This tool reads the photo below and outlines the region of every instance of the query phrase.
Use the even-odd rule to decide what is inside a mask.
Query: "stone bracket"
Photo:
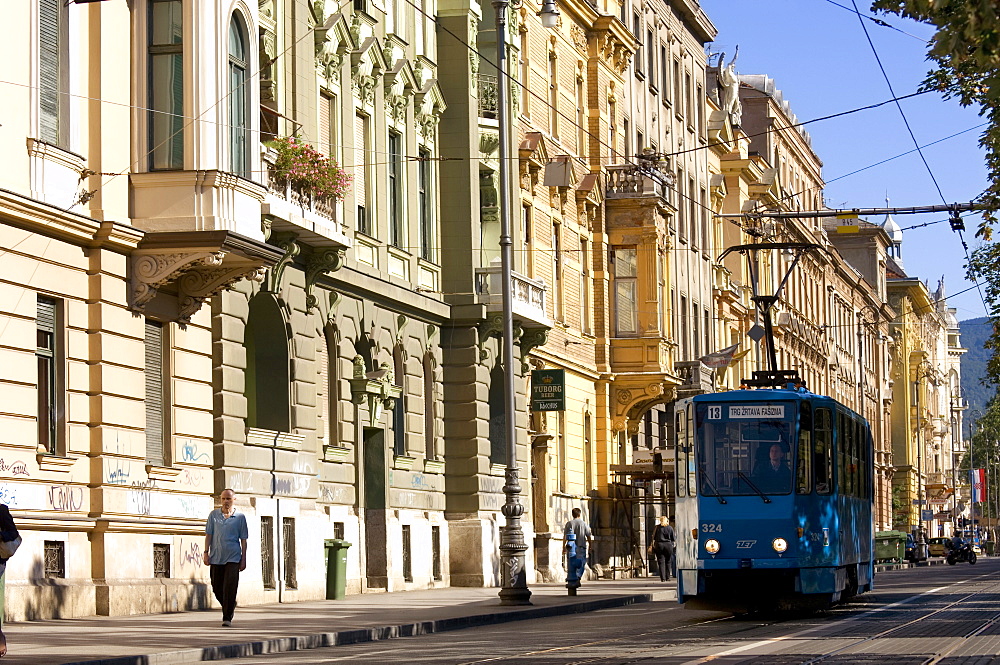
[[[301,251],[301,247],[297,240],[297,236],[292,233],[270,233],[267,238],[268,243],[280,248],[284,252],[281,258],[271,269],[267,286],[268,290],[273,293],[279,293],[281,280],[285,268],[294,261]]]
[[[486,342],[492,337],[501,337],[503,328],[503,313],[496,313],[487,316],[484,320],[477,324],[479,356],[480,363],[488,358],[489,354],[485,347]]]
[[[521,351],[522,369],[522,373],[527,373],[529,369],[528,355],[534,349],[544,345],[548,339],[549,328],[545,327],[536,327],[534,328],[524,328],[523,332],[518,342]]]
[[[221,251],[186,251],[163,253],[138,250],[130,257],[130,281],[131,285],[130,308],[141,313],[148,302],[154,298],[161,287],[170,282],[176,282],[178,293],[178,320],[185,323],[190,321],[191,316],[199,309],[204,301],[243,278],[261,281],[264,275],[264,269],[258,266],[239,263],[232,265],[223,264],[228,253]]]
[[[306,283],[305,287],[307,308],[312,309],[319,306],[319,300],[313,292],[314,286],[325,273],[337,271],[343,267],[346,253],[344,248],[336,248],[313,252],[307,260],[305,273]]]
[[[676,399],[676,381],[671,381],[666,375],[631,376],[627,381],[615,380],[612,385],[613,407],[613,415],[612,430],[617,431],[625,431],[630,435],[637,435],[642,414],[653,406],[669,403]]]

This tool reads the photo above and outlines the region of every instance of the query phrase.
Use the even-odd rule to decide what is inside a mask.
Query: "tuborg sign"
[[[565,382],[564,369],[551,369],[549,370],[532,370],[531,385],[531,410],[536,411],[565,411]]]

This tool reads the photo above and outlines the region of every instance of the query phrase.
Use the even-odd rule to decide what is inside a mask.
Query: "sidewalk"
[[[539,584],[530,586],[532,606],[500,607],[497,588],[450,588],[404,592],[352,595],[341,601],[319,601],[238,607],[232,628],[222,628],[220,609],[180,613],[6,623],[9,653],[4,662],[37,665],[56,665],[82,663],[110,665],[160,665],[197,662],[376,640],[603,609],[656,600],[677,600],[675,583],[661,583],[652,577],[643,579],[588,581],[573,598],[562,584]]]

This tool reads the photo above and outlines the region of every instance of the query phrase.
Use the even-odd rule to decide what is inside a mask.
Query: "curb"
[[[498,612],[428,621],[421,621],[392,625],[255,641],[227,645],[185,649],[151,654],[69,662],[62,665],[166,665],[219,660],[343,645],[358,644],[396,638],[437,633],[474,627],[587,612],[667,599],[669,592],[652,592],[543,607]]]

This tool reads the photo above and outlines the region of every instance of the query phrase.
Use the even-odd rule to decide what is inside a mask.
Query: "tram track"
[[[467,665],[535,658],[550,660],[559,653],[591,653],[587,656],[559,662],[563,665],[590,665],[613,662],[617,665],[654,661],[661,662],[667,649],[678,649],[670,654],[670,662],[685,665],[701,665],[714,662],[739,663],[780,663],[784,665],[811,665],[821,663],[847,663],[860,646],[903,635],[909,637],[919,634],[921,626],[975,603],[975,599],[987,594],[1000,592],[1000,581],[994,581],[992,572],[943,585],[845,618],[832,624],[812,625],[800,630],[725,648],[713,654],[700,657],[692,655],[682,660],[684,651],[691,647],[690,640],[719,640],[730,641],[744,639],[746,633],[764,630],[786,623],[788,619],[757,621],[747,626],[745,618],[727,616],[689,622],[683,624],[615,637],[462,662]],[[862,623],[880,619],[880,615],[889,614],[913,607],[918,602],[936,594],[960,591],[978,583],[982,586],[907,620],[870,635],[859,636],[819,654],[800,654],[773,652],[762,654],[744,653],[784,642],[800,642],[805,639],[820,643],[851,638],[835,633]],[[935,653],[913,654],[910,663],[924,665],[940,665],[978,637],[1000,630],[1000,611],[981,607],[974,610],[967,610],[971,615],[984,611],[990,614],[960,635],[952,636]],[[704,626],[724,627],[732,622],[734,630],[697,637],[687,635],[679,643],[669,637]],[[605,655],[593,654],[594,649],[607,649],[618,644],[633,643],[663,635],[664,640],[654,645],[617,651]],[[882,621],[897,620],[882,617]]]

